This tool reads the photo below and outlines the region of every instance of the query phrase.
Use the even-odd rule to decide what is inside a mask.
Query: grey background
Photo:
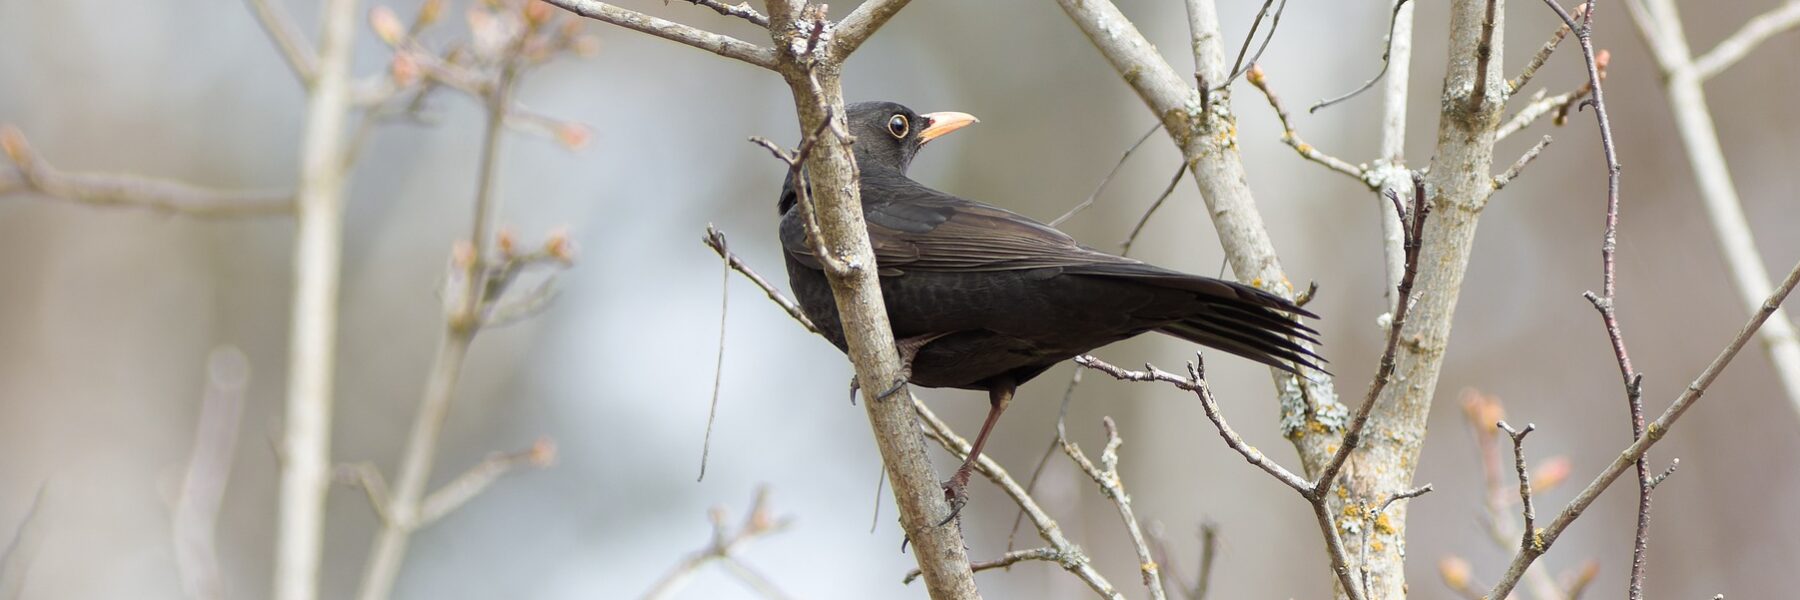
[[[595,142],[577,154],[530,135],[511,136],[501,170],[504,220],[529,240],[565,224],[584,250],[556,305],[538,319],[480,337],[445,432],[439,483],[488,454],[552,436],[562,451],[554,469],[516,474],[416,538],[396,594],[403,598],[606,598],[635,596],[708,536],[705,508],[722,503],[740,515],[758,482],[772,485],[777,511],[797,517],[793,530],[751,546],[744,557],[797,597],[920,598],[923,588],[897,585],[908,566],[890,502],[869,534],[878,462],[862,411],[843,401],[849,365],[734,276],[721,400],[708,479],[694,483],[716,351],[721,267],[696,238],[716,222],[750,263],[783,282],[773,234],[780,167],[744,137],[796,138],[788,93],[776,76],[661,40],[595,24],[601,54],[533,71],[520,96],[531,107],[592,125]],[[208,348],[235,343],[250,356],[255,378],[218,535],[231,598],[266,596],[276,489],[272,439],[283,401],[292,224],[281,219],[206,222],[18,197],[0,198],[0,531],[9,531],[44,484],[46,535],[24,598],[176,598],[166,499],[189,448]],[[1630,438],[1619,383],[1600,323],[1579,292],[1598,286],[1604,183],[1590,114],[1556,131],[1543,122],[1502,145],[1503,164],[1547,131],[1558,143],[1488,207],[1467,280],[1418,479],[1439,490],[1412,504],[1409,575],[1415,597],[1449,597],[1433,567],[1446,554],[1466,556],[1490,583],[1506,558],[1479,530],[1480,473],[1456,400],[1466,386],[1503,396],[1514,422],[1537,422],[1531,457],[1569,456],[1576,481],[1541,497],[1540,512],[1556,510]],[[292,186],[303,106],[299,88],[241,2],[0,1],[0,121],[17,125],[62,168],[152,174],[232,188]],[[984,122],[933,145],[914,165],[917,179],[1048,220],[1083,199],[1151,117],[1052,2],[919,2],[902,13],[847,66],[847,96],[974,113]],[[439,328],[435,291],[450,243],[466,233],[480,126],[474,102],[446,94],[432,104],[441,126],[382,129],[350,181],[333,457],[393,467]],[[1790,589],[1800,518],[1794,510],[1800,435],[1762,354],[1748,350],[1652,457],[1684,466],[1657,494],[1649,587],[1657,597],[1773,598]],[[1742,323],[1649,60],[1620,8],[1607,7],[1597,43],[1614,52],[1608,90],[1625,169],[1619,310],[1653,410],[1661,410]],[[1224,448],[1192,399],[1168,388],[1088,380],[1069,417],[1076,439],[1097,449],[1102,414],[1117,418],[1125,435],[1124,470],[1141,518],[1164,522],[1183,561],[1196,556],[1195,524],[1210,518],[1224,527],[1214,598],[1322,598],[1330,592],[1317,534],[1301,500]],[[1234,104],[1249,177],[1291,277],[1323,286],[1316,309],[1341,393],[1355,398],[1373,371],[1382,301],[1375,198],[1354,183],[1297,159],[1259,94],[1240,83]],[[1730,161],[1770,268],[1785,269],[1799,253],[1796,37],[1780,37],[1707,86]],[[1389,8],[1382,2],[1294,2],[1262,64],[1292,109],[1355,86],[1374,72]],[[1136,563],[1112,509],[1065,460],[1052,462],[1038,495],[1113,581],[1138,596]],[[1160,135],[1128,164],[1101,203],[1065,228],[1100,248],[1119,241],[1180,159]],[[1615,489],[1544,560],[1561,571],[1591,556],[1601,562],[1596,594],[1617,595],[1629,564],[1632,493]],[[1221,254],[1193,186],[1184,183],[1143,237],[1141,257],[1194,272],[1217,273]],[[1264,369],[1219,355],[1209,373],[1230,418],[1252,442],[1291,465]],[[1442,2],[1419,3],[1408,157],[1423,166],[1431,153],[1447,16]],[[1026,472],[1049,439],[1067,366],[1024,388],[989,451],[1016,472]],[[375,520],[359,493],[342,487],[331,494],[323,591],[344,598],[354,589]],[[1356,163],[1375,153],[1379,102],[1374,93],[1296,121],[1309,142]],[[1085,598],[1091,594],[1053,566],[1036,562],[977,577],[989,597]],[[1015,509],[979,480],[964,522],[974,558],[1001,553]],[[1121,2],[1179,70],[1190,68],[1180,2]],[[1535,2],[1508,6],[1506,72],[1513,73],[1551,32],[1554,16]],[[1701,51],[1774,1],[1711,3],[1687,12],[1691,43]],[[1194,348],[1160,338],[1133,340],[1100,352],[1116,364],[1177,367]],[[625,5],[766,44],[753,28],[688,5],[634,1]],[[923,397],[967,434],[986,407],[973,392],[926,390]],[[1534,83],[1560,93],[1582,80],[1570,43]],[[749,593],[719,571],[703,572],[682,598],[744,597]],[[1226,0],[1219,7],[1229,37],[1242,36],[1258,3]],[[356,72],[379,71],[388,55],[361,24]],[[288,2],[306,31],[315,29],[315,3]],[[444,29],[460,29],[462,5],[454,4]],[[418,3],[389,3],[406,16]]]

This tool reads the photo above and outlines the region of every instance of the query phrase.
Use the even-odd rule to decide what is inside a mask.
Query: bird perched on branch
[[[922,386],[986,390],[990,396],[990,410],[965,462],[943,486],[955,512],[960,510],[973,464],[1017,387],[1057,364],[1110,343],[1153,330],[1296,373],[1302,368],[1318,369],[1319,356],[1295,339],[1316,343],[1316,331],[1296,321],[1292,315],[1315,316],[1281,297],[1243,284],[1183,273],[1088,248],[1054,228],[1013,212],[939,191],[908,178],[906,170],[918,150],[936,138],[976,122],[970,114],[950,112],[921,114],[893,102],[850,104],[845,114],[860,175],[861,201],[877,263],[882,294],[909,383]],[[780,233],[792,290],[802,309],[830,342],[842,350],[847,348],[834,297],[821,262],[813,252],[792,179],[779,197]]]

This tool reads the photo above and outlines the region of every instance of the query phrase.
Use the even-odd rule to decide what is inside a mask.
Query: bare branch
[[[1522,155],[1505,171],[1493,178],[1493,188],[1496,192],[1500,190],[1522,173],[1523,169],[1536,159],[1548,144],[1552,142],[1552,136],[1546,135]]]
[[[1010,551],[1003,554],[999,558],[988,561],[978,561],[971,563],[971,567],[974,572],[987,570],[1007,568],[1017,563],[1027,561],[1042,561],[1062,563],[1071,559],[1057,550],[1049,547],[1041,547],[1032,549]],[[903,584],[909,584],[921,574],[919,570],[913,569],[902,580]]]
[[[1770,317],[1788,297],[1800,280],[1800,263],[1797,263],[1782,282],[1720,353],[1654,422],[1647,425],[1644,435],[1636,439],[1561,511],[1553,521],[1538,534],[1539,544],[1515,555],[1504,576],[1487,596],[1491,598],[1501,598],[1511,591],[1524,571],[1551,546],[1566,528],[1582,515],[1605,490],[1647,453],[1706,392],[1710,386]]]
[[[272,598],[276,600],[313,600],[318,594],[326,495],[329,491],[331,423],[338,320],[337,299],[340,277],[346,176],[344,126],[350,102],[349,64],[353,54],[358,0],[327,0],[323,7],[318,63],[308,90],[307,116],[300,153],[300,182],[296,194],[297,221],[287,389],[281,455],[280,511]]]
[[[247,358],[236,347],[222,346],[213,350],[207,360],[207,385],[203,395],[192,447],[174,508],[172,523],[176,565],[185,591],[189,597],[201,600],[214,600],[225,597],[216,546],[215,529],[235,450],[250,372]]]
[[[775,69],[775,51],[731,37],[706,31],[594,0],[543,0],[548,3],[582,16],[691,46],[767,69]]]
[[[1536,515],[1533,503],[1533,497],[1529,472],[1523,449],[1523,439],[1535,429],[1535,424],[1528,424],[1525,428],[1516,430],[1502,420],[1494,425],[1506,432],[1513,442],[1514,458],[1519,485],[1519,493],[1523,518],[1522,537],[1520,544],[1520,549],[1538,547],[1537,530],[1535,526]]]
[[[1123,482],[1118,470],[1118,449],[1124,443],[1113,420],[1106,416],[1102,422],[1108,438],[1098,467],[1071,441],[1064,438],[1061,445],[1064,451],[1078,467],[1098,485],[1103,495],[1113,502],[1124,522],[1139,561],[1144,584],[1153,600],[1163,600],[1165,596],[1157,561],[1152,557],[1150,547],[1132,510],[1129,494],[1125,491]]]
[[[793,300],[788,298],[726,247],[724,234],[709,225],[706,235],[702,239],[703,243],[720,255],[731,269],[739,272],[757,286],[773,301],[810,332],[819,333],[817,328]]]
[[[840,60],[848,57],[900,10],[906,6],[910,0],[865,0],[833,29],[832,54]]]
[[[755,25],[766,28],[770,25],[769,18],[751,7],[748,2],[741,2],[735,5],[728,5],[717,0],[686,0],[696,5],[711,9],[724,16],[741,18]]]
[[[1543,89],[1534,95],[1531,101],[1500,126],[1496,133],[1496,141],[1503,140],[1526,127],[1545,115],[1554,113],[1558,115],[1554,123],[1558,126],[1562,125],[1562,117],[1565,113],[1564,108],[1572,105],[1586,96],[1589,88],[1584,84],[1580,89],[1553,96],[1545,97]]]
[[[1125,240],[1121,241],[1121,256],[1129,255],[1134,244],[1152,217],[1163,205],[1189,170],[1189,165],[1185,164],[1180,165],[1163,191],[1138,220]]]
[[[1253,65],[1246,79],[1265,95],[1268,102],[1275,112],[1283,129],[1282,141],[1294,149],[1301,157],[1319,164],[1333,171],[1341,173],[1368,185],[1367,173],[1366,169],[1320,151],[1315,147],[1303,141],[1291,123],[1289,116],[1278,97],[1269,85],[1264,71],[1257,65]]]
[[[1258,449],[1244,441],[1224,419],[1205,379],[1201,356],[1197,355],[1196,362],[1189,362],[1189,376],[1184,377],[1147,365],[1144,371],[1126,370],[1089,355],[1075,357],[1074,362],[1083,367],[1096,370],[1123,381],[1160,381],[1193,393],[1198,397],[1208,417],[1215,425],[1228,447],[1242,455],[1246,461],[1264,471],[1296,491],[1305,494],[1310,488],[1310,482],[1270,459]]]
[[[1760,44],[1777,35],[1800,26],[1800,0],[1789,0],[1781,6],[1747,21],[1743,27],[1721,42],[1711,50],[1693,61],[1694,74],[1697,79],[1704,81],[1724,71],[1745,57]]]
[[[715,507],[707,514],[713,525],[713,534],[710,543],[678,563],[644,595],[644,600],[665,600],[674,596],[699,569],[713,562],[720,562],[735,576],[767,598],[788,598],[786,594],[775,588],[769,580],[741,562],[737,554],[743,547],[758,539],[785,531],[791,524],[792,518],[776,518],[768,506],[769,488],[761,485],[757,490],[755,499],[742,524],[733,531],[726,522],[727,516],[724,507]]]
[[[1540,68],[1544,65],[1555,50],[1571,31],[1570,26],[1565,23],[1558,26],[1550,38],[1527,63],[1518,76],[1507,82],[1508,95],[1515,94],[1526,86]],[[1578,6],[1575,11],[1576,16],[1584,16],[1589,7],[1585,3]]]
[[[1265,0],[1233,63],[1233,67],[1225,81],[1211,88],[1213,92],[1225,89],[1234,81],[1245,73],[1245,61],[1246,53],[1258,30],[1263,19],[1274,0]],[[1263,43],[1259,46],[1254,56],[1250,57],[1249,65],[1253,66],[1257,64],[1269,44],[1279,25],[1280,17],[1285,11],[1286,0],[1281,0],[1272,18],[1269,32],[1265,35]]]
[[[1160,122],[1155,124],[1149,129],[1131,146],[1122,154],[1119,160],[1100,182],[1094,191],[1083,201],[1079,203],[1057,218],[1052,220],[1048,224],[1054,228],[1082,211],[1092,206],[1124,165],[1130,156],[1152,136],[1161,126]]]
[[[317,75],[319,56],[312,50],[292,18],[272,0],[246,0],[264,29],[277,46],[284,60],[304,87],[311,87]]]
[[[1038,530],[1040,535],[1057,554],[1058,564],[1075,576],[1102,597],[1114,600],[1123,600],[1124,596],[1098,572],[1086,555],[1074,544],[1065,537],[1059,525],[1039,506],[1034,498],[1000,465],[985,454],[977,458],[976,467],[980,473],[994,483],[1020,507]],[[913,409],[924,426],[924,434],[958,458],[965,458],[970,450],[968,441],[956,434],[923,403],[912,398]]]
[[[1666,0],[1648,0],[1643,5],[1633,2],[1625,3],[1664,75],[1663,85],[1709,218],[1724,255],[1741,303],[1752,313],[1772,289],[1771,280],[1739,198],[1701,85],[1703,81],[1691,56],[1675,4]],[[1800,414],[1800,334],[1786,312],[1774,314],[1759,334],[1792,408]],[[1791,13],[1797,3],[1790,0],[1782,10]]]
[[[530,447],[516,452],[495,454],[474,466],[422,500],[416,519],[415,527],[427,526],[457,509],[487,489],[501,477],[519,468],[528,467],[543,469],[554,463],[556,455],[556,446],[552,440],[543,437]]]
[[[209,218],[224,218],[291,215],[294,211],[293,194],[286,192],[229,191],[207,189],[183,183],[125,175],[63,172],[40,157],[19,130],[10,126],[0,127],[0,146],[17,170],[16,184],[0,178],[0,194],[18,191],[31,191],[51,197],[90,205],[140,208],[167,214]]]
[[[1395,34],[1403,22],[1402,10],[1407,6],[1407,0],[1397,0],[1390,16],[1390,24],[1387,37],[1384,41],[1384,52],[1381,59],[1382,65],[1377,74],[1351,91],[1336,97],[1319,100],[1308,108],[1309,113],[1346,101],[1371,88],[1386,75],[1393,61],[1396,39],[1402,39],[1406,46],[1407,52],[1400,62],[1405,63],[1410,59],[1410,14],[1403,19],[1406,26],[1405,35],[1397,38]]]

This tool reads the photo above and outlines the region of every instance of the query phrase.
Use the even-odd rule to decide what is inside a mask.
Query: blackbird
[[[1317,333],[1289,315],[1318,318],[1279,296],[1239,283],[1179,272],[1088,248],[1050,226],[1009,211],[942,192],[910,179],[905,172],[918,150],[932,140],[978,121],[972,115],[952,112],[921,114],[894,102],[865,102],[847,106],[846,115],[860,177],[861,202],[890,322],[906,372],[906,381],[919,386],[986,390],[990,409],[967,459],[944,486],[955,513],[961,507],[973,464],[1017,387],[1057,364],[1110,343],[1153,330],[1292,372],[1324,360],[1293,338],[1315,343]],[[847,347],[834,298],[821,264],[806,241],[807,233],[791,179],[780,194],[780,236],[792,290],[803,311],[831,343],[844,351]]]

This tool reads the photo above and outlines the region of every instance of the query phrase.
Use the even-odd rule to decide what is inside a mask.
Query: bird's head
[[[902,105],[891,102],[864,102],[846,106],[848,131],[856,140],[853,146],[859,167],[864,170],[876,168],[891,168],[904,173],[918,149],[938,137],[979,121],[974,116],[958,112],[943,112],[920,114]]]

